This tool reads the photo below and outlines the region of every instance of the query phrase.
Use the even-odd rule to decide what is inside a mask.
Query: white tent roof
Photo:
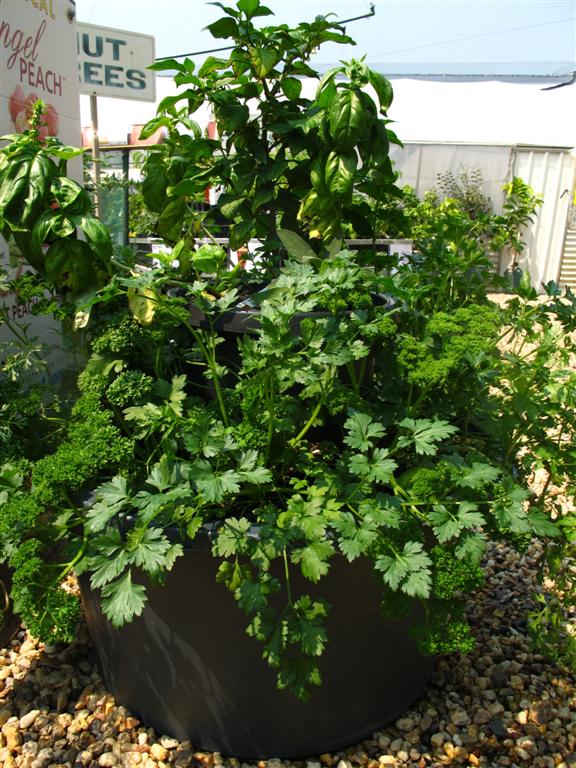
[[[549,146],[576,147],[576,84],[544,91],[544,83],[517,83],[494,81],[455,81],[448,82],[403,78],[392,79],[395,96],[389,115],[394,122],[392,127],[403,142],[456,142],[460,143]],[[112,144],[124,143],[132,125],[144,123],[155,115],[155,104],[104,98],[98,98],[99,131],[101,138]],[[157,77],[157,102],[167,95],[175,93],[175,86],[170,78]],[[81,96],[82,127],[90,126],[89,96]],[[208,119],[208,110],[201,110],[197,116],[198,123],[205,125]],[[310,81],[310,90],[316,82]]]

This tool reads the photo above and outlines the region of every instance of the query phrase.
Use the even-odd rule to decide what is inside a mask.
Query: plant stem
[[[289,566],[286,548],[283,548],[283,557],[285,577],[286,583],[286,587],[288,599],[288,603],[292,606],[292,597],[290,579]]]
[[[295,447],[302,439],[313,425],[320,412],[323,402],[321,398],[317,403],[310,417],[300,432],[296,437],[289,441],[290,447]]]
[[[188,321],[182,319],[182,323],[193,337],[201,352],[212,375],[212,379],[216,396],[223,421],[227,428],[229,425],[229,420],[225,404],[221,387],[220,378],[217,372],[216,363],[216,358],[213,329],[210,330],[211,336],[209,337],[210,347],[207,346],[202,339],[201,334],[195,329],[191,325]]]
[[[269,374],[268,381],[269,385],[266,398],[267,402],[268,416],[267,441],[265,456],[267,460],[270,454],[274,431],[274,427],[275,411],[274,406],[275,402],[274,397],[274,381],[272,373]]]

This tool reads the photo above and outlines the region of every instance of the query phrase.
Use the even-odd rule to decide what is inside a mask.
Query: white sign
[[[73,0],[31,0],[26,2],[0,1],[0,135],[21,132],[29,127],[27,122],[36,100],[41,99],[48,106],[44,125],[41,129],[41,135],[59,136],[63,142],[77,146],[81,141],[75,42],[76,35],[75,6]]]
[[[89,24],[77,23],[80,88],[81,93],[108,97],[155,102],[155,74],[147,69],[155,60],[155,37]]]
[[[28,128],[33,105],[40,99],[46,104],[47,110],[40,128],[40,137],[57,136],[67,145],[81,146],[79,91],[77,74],[75,2],[70,0],[0,0],[0,135],[20,133]],[[33,303],[18,304],[12,293],[0,293],[0,305],[11,323],[26,325],[30,336],[50,345],[49,363],[53,380],[57,380],[71,364],[69,353],[62,348],[61,325],[51,317],[33,315]],[[26,268],[21,257],[10,253],[6,242],[0,237],[0,266],[8,270],[11,277],[17,277]],[[14,338],[0,319],[0,347]],[[82,172],[81,161],[77,160],[69,164],[69,173],[80,180]]]

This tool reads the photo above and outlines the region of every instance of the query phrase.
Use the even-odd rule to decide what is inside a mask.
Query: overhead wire
[[[88,21],[89,23],[91,19],[98,4],[99,0],[94,0],[93,4],[88,17]]]
[[[382,55],[388,55],[407,52],[465,41],[502,34],[553,25],[567,22],[574,21],[576,17],[569,17],[569,18],[529,25],[514,27],[457,38],[454,38],[421,45],[387,51]]]
[[[161,61],[173,59],[175,60],[181,58],[214,53],[228,50],[232,50],[235,46],[226,46],[222,47],[180,54],[165,56],[156,58],[155,61]],[[375,16],[375,6],[373,2],[371,2],[369,7],[370,9],[368,13],[354,17],[336,21],[340,25],[345,24],[362,19]]]

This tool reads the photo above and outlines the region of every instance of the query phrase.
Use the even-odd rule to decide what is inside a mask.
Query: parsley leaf
[[[373,447],[374,443],[374,439],[381,438],[385,433],[384,427],[380,424],[373,421],[372,417],[367,414],[361,413],[353,410],[344,425],[349,434],[344,438],[344,442],[352,448],[361,451],[365,451]]]
[[[102,610],[113,626],[117,628],[130,621],[135,616],[140,616],[146,602],[145,590],[143,586],[132,582],[130,570],[123,577],[105,586],[102,591]]]
[[[429,514],[429,519],[433,526],[434,533],[440,544],[444,543],[452,538],[456,538],[466,529],[485,526],[486,522],[484,516],[477,509],[477,505],[471,502],[463,501],[453,508],[448,508],[444,505],[440,504],[434,505],[433,509]]]
[[[388,483],[392,479],[394,470],[399,466],[394,460],[387,458],[388,454],[388,450],[379,448],[373,451],[372,456],[368,456],[364,454],[357,454],[350,457],[348,466],[351,473],[364,479],[371,482]]]
[[[410,541],[405,544],[402,552],[396,552],[392,555],[382,555],[377,558],[375,566],[381,573],[386,584],[395,591],[399,588],[406,594],[412,597],[426,598],[430,596],[431,582],[431,570],[432,562],[430,556],[423,550],[423,546],[420,542]]]
[[[407,435],[400,435],[398,439],[398,447],[403,448],[413,446],[417,454],[434,455],[437,451],[437,443],[458,431],[457,427],[450,424],[447,421],[439,419],[433,421],[428,419],[417,419],[405,418],[399,423],[399,427],[406,429],[411,433]]]
[[[329,542],[325,541],[313,541],[305,547],[303,547],[292,552],[291,559],[293,563],[299,563],[303,576],[316,584],[328,571],[329,565],[328,560],[334,553],[333,545]]]
[[[251,527],[250,522],[245,518],[228,518],[219,529],[217,537],[214,543],[214,551],[217,556],[224,557],[235,555],[244,550],[245,542],[248,533]]]
[[[459,486],[475,489],[480,488],[489,483],[495,482],[501,476],[501,469],[484,463],[474,462],[469,468],[465,468],[464,473],[456,480]]]
[[[104,529],[108,523],[126,504],[129,500],[129,495],[127,487],[127,482],[124,477],[117,475],[109,482],[100,486],[96,490],[96,496],[98,500],[90,509],[86,516],[86,525],[88,530],[92,532],[98,532]]]

